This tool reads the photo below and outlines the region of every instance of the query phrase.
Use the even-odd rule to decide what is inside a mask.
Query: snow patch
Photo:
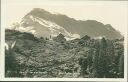
[[[31,27],[23,27],[21,26],[15,29],[22,32],[28,32],[29,33],[36,34],[36,31],[32,29],[35,28],[30,26]]]
[[[98,37],[94,37],[94,39],[101,39],[106,36],[100,36]]]
[[[73,34],[72,37],[76,38],[80,38],[80,35],[78,34]]]

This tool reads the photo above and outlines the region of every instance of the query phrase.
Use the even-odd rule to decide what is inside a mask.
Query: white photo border
[[[5,71],[4,73],[5,65],[4,63],[5,59],[5,55],[4,57],[5,53],[4,47],[5,39],[5,34],[6,16],[5,18],[6,10],[6,2],[9,0],[1,0],[1,27],[0,34],[1,32],[0,36],[1,40],[0,38],[0,45],[1,43],[0,48],[0,81],[114,81],[127,82],[127,68],[128,64],[127,66],[128,60],[127,62],[128,56],[127,57],[128,45],[128,35],[127,31],[128,29],[126,31],[124,37],[124,78],[5,78]],[[128,1],[122,1],[125,2],[128,4]],[[94,1],[91,0],[93,4]],[[49,0],[44,0],[47,1],[51,1]],[[127,23],[127,28],[128,28],[128,24]],[[69,1],[73,1],[75,0],[71,0]],[[82,1],[84,0],[79,0]],[[121,0],[120,2],[122,2]],[[127,7],[128,9],[128,6]]]

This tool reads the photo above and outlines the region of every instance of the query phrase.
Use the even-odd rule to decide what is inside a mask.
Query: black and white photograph
[[[3,13],[1,23],[1,28],[5,31],[1,35],[5,35],[4,36],[2,41],[2,36],[1,37],[1,45],[3,45],[3,53],[1,49],[2,56],[0,56],[0,60],[3,61],[2,66],[4,78],[38,78],[42,78],[46,79],[53,78],[66,78],[71,79],[69,78],[81,79],[79,78],[86,79],[94,78],[104,79],[102,78],[108,79],[126,79],[119,82],[126,82],[127,70],[127,66],[126,68],[127,62],[127,39],[128,17],[128,1],[98,1],[68,0],[54,0],[7,0],[3,1],[4,2],[0,4],[5,8],[2,9]]]

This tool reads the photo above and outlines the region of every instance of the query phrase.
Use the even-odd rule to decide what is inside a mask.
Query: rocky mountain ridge
[[[28,30],[30,32],[34,34],[38,37],[45,37],[49,38],[51,37],[55,37],[60,34],[60,33],[64,35],[67,40],[71,40],[82,37],[85,35],[87,35],[94,38],[99,37],[104,37],[108,39],[119,39],[123,37],[118,31],[117,31],[109,24],[104,25],[104,24],[95,20],[88,20],[84,21],[80,20],[76,20],[73,18],[71,18],[65,15],[59,14],[53,14],[43,9],[38,8],[34,8],[34,9],[23,17],[21,23],[20,21],[19,30],[25,29],[23,30]]]

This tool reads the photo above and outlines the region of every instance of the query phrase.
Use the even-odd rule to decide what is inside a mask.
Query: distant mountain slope
[[[37,30],[40,36],[41,34],[42,36],[42,33],[46,33],[47,34],[46,32],[50,32],[49,31],[45,31],[45,32],[42,30],[45,29],[44,26],[43,26],[38,25],[37,27],[37,22],[32,22],[30,18],[30,16],[32,16],[40,19],[43,20],[51,22],[63,28],[68,32],[72,34],[77,34],[77,35],[79,34],[82,38],[84,35],[88,35],[92,37],[101,37],[103,36],[109,39],[118,39],[122,38],[122,35],[117,31],[109,24],[105,25],[101,23],[94,20],[90,20],[84,21],[80,20],[76,20],[65,15],[57,14],[53,14],[49,12],[44,10],[45,9],[35,8],[25,16],[23,18],[22,22],[22,26],[26,27],[29,26],[34,26]]]

